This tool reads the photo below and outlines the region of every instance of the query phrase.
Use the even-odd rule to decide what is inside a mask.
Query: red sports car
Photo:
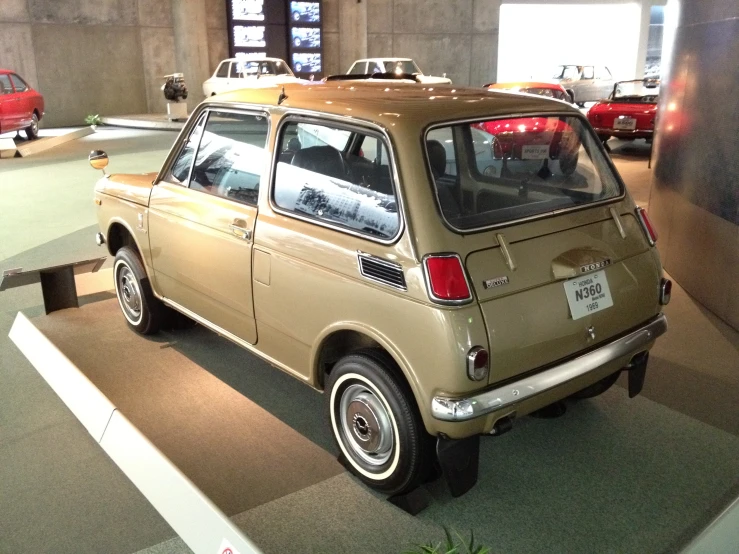
[[[616,83],[612,92],[608,99],[602,100],[591,107],[587,114],[588,119],[602,141],[606,141],[612,136],[627,140],[639,138],[651,140],[654,132],[660,81],[652,79],[631,80]]]
[[[561,171],[566,175],[570,175],[575,169],[577,165],[579,148],[579,140],[577,132],[568,125],[563,118],[555,117],[526,117],[521,118],[492,120],[478,123],[474,126],[494,137],[491,143],[491,152],[494,159],[518,160],[535,159],[544,159],[559,160]]]
[[[44,100],[42,95],[33,89],[19,76],[10,70],[0,69],[0,134],[13,131],[24,130],[29,139],[34,139],[38,137],[38,124],[44,113]]]
[[[492,83],[484,85],[484,88],[499,90],[507,90],[511,91],[537,95],[556,99],[571,102],[571,98],[562,85],[558,84],[541,82],[511,82],[507,83]]]

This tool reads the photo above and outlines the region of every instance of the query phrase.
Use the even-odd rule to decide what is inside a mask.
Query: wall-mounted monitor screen
[[[233,38],[235,47],[260,48],[266,48],[265,31],[265,26],[249,26],[235,25],[233,28]]]
[[[291,27],[291,40],[293,48],[321,48],[321,28],[305,27]]]
[[[297,73],[320,73],[322,70],[322,58],[321,54],[313,53],[292,53],[292,64],[293,70]]]
[[[320,22],[320,11],[319,2],[297,1],[290,1],[290,16],[293,23],[316,23]]]
[[[232,0],[232,19],[235,21],[265,21],[264,4],[264,0]]]

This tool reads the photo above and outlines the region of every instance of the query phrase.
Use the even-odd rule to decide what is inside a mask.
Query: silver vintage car
[[[572,101],[582,107],[585,102],[593,102],[607,97],[613,89],[614,81],[610,71],[607,66],[589,65],[559,65],[554,75],[553,79],[564,87],[570,96]]]

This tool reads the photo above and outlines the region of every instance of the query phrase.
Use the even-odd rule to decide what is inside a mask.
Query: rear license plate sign
[[[613,128],[617,130],[635,130],[636,126],[636,119],[629,117],[618,117],[614,119]]]
[[[548,143],[543,145],[523,145],[521,158],[525,160],[541,160],[549,158],[549,152],[550,148]]]
[[[603,270],[565,281],[564,286],[570,310],[573,320],[579,319],[588,315],[605,309],[613,306],[612,298],[605,272],[606,271]]]

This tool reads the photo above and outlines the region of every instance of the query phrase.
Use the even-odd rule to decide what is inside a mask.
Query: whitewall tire
[[[153,294],[145,269],[137,253],[131,248],[126,246],[119,249],[115,256],[114,277],[116,295],[122,312],[129,326],[138,333],[146,335],[155,333],[159,330],[164,306]]]
[[[431,441],[423,426],[409,388],[396,377],[392,367],[394,363],[383,351],[364,350],[344,357],[336,364],[329,375],[326,387],[326,407],[334,438],[349,469],[361,480],[373,488],[388,494],[398,494],[412,489],[420,482],[433,459],[430,447]]]

